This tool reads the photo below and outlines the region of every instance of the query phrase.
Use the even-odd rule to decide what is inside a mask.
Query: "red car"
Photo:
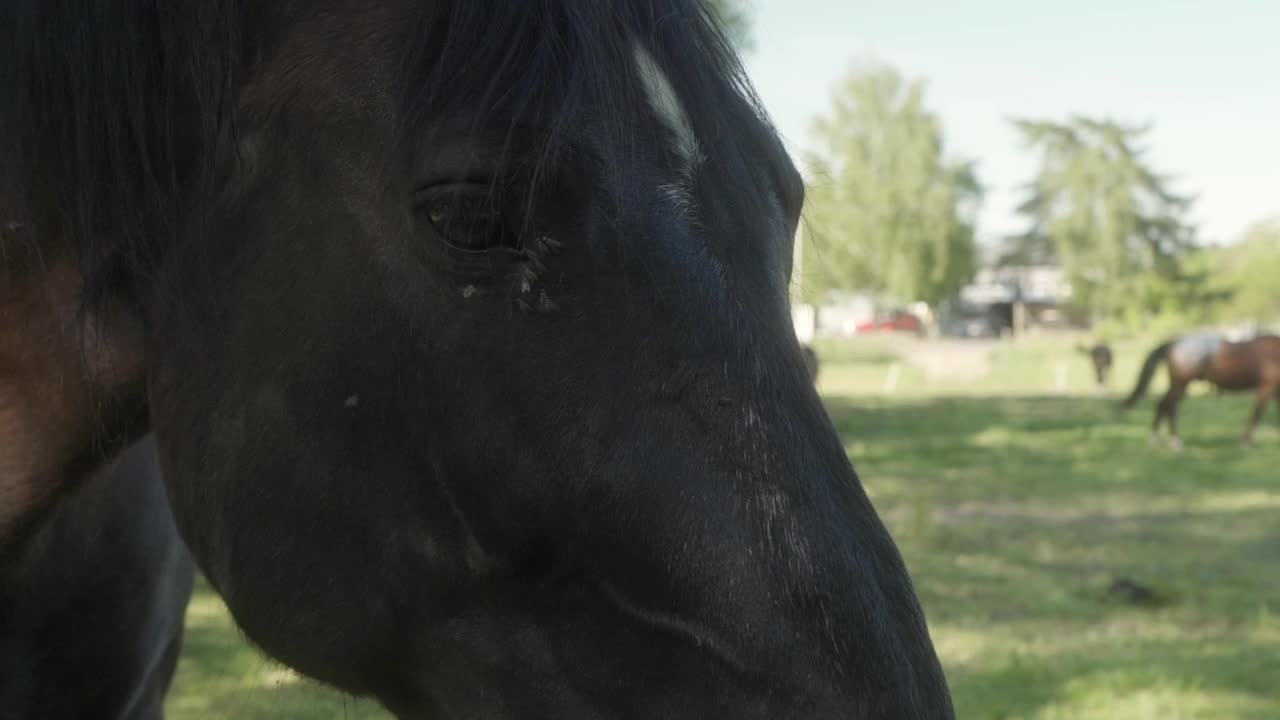
[[[861,323],[856,326],[856,333],[887,332],[908,332],[919,334],[924,330],[923,322],[916,316],[908,312],[899,311],[869,322]]]

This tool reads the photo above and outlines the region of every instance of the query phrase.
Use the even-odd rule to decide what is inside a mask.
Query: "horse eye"
[[[474,252],[481,252],[504,247],[516,248],[518,243],[508,228],[502,213],[500,199],[494,196],[488,187],[476,188],[452,186],[429,188],[417,197],[418,211],[444,242],[455,249]]]
[[[442,200],[435,200],[429,207],[427,211],[427,216],[430,223],[434,226],[438,228],[442,227],[449,214],[449,208],[447,203]]]

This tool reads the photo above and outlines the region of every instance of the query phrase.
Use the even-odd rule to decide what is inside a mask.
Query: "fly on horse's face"
[[[249,636],[282,661],[351,692],[374,694],[404,718],[943,718],[951,715],[947,690],[902,561],[864,494],[813,389],[791,326],[786,290],[803,186],[774,133],[758,113],[699,3],[678,2],[330,2],[248,3],[227,119],[177,233],[136,295],[148,332],[148,404],[179,524],[196,557]]]

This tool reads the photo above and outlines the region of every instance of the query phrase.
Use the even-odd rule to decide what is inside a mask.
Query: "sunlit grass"
[[[1200,395],[1184,403],[1182,427],[1188,448],[1179,453],[1146,445],[1152,399],[1128,415],[1116,412],[1116,396],[1132,382],[1147,347],[1122,348],[1111,397],[1095,397],[1086,363],[1066,345],[1045,341],[997,348],[988,377],[948,385],[945,380],[900,385],[891,397],[877,384],[891,358],[854,359],[823,364],[822,384],[828,407],[869,493],[894,533],[914,576],[962,718],[1085,719],[1280,718],[1280,528],[1280,441],[1275,410],[1256,447],[1243,453],[1236,443],[1253,402],[1249,397]],[[1155,589],[1162,601],[1155,607],[1135,607],[1107,595],[1116,578],[1129,578]],[[1056,391],[1058,361],[1070,363],[1067,388]]]
[[[1086,359],[1061,341],[1046,339],[997,346],[983,377],[929,379],[922,369],[899,360],[894,340],[822,347],[821,385],[829,410],[868,491],[902,548],[924,605],[962,718],[1048,720],[1258,720],[1280,718],[1280,439],[1274,410],[1254,449],[1243,453],[1236,442],[1251,407],[1247,397],[1201,395],[1184,403],[1182,424],[1187,446],[1181,453],[1147,447],[1151,400],[1130,414],[1117,413],[1115,400],[1131,383],[1147,346],[1121,345],[1110,396],[1095,397]],[[188,643],[169,706],[170,718],[383,718],[377,708],[317,687],[262,658],[236,633],[219,600],[202,587],[188,613]],[[1150,586],[1161,599],[1154,607],[1136,607],[1108,596],[1109,583],[1122,576]],[[885,372],[895,361],[903,364],[894,394],[884,395]],[[1066,388],[1058,389],[1058,362],[1068,363]]]

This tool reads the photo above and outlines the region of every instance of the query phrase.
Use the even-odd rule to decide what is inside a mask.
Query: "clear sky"
[[[1199,198],[1193,218],[1200,223],[1202,240],[1213,243],[1235,240],[1249,224],[1280,213],[1280,0],[770,0],[753,0],[755,49],[745,58],[752,79],[793,152],[810,147],[810,120],[828,108],[832,89],[857,61],[878,60],[928,81],[927,101],[943,122],[949,155],[975,160],[988,193],[978,235],[986,240],[1019,230],[1020,222],[1013,213],[1019,186],[1030,178],[1036,167],[1008,123],[1008,117],[1062,119],[1076,112],[1155,126],[1148,138],[1148,159],[1156,170],[1177,176],[1176,189]]]

